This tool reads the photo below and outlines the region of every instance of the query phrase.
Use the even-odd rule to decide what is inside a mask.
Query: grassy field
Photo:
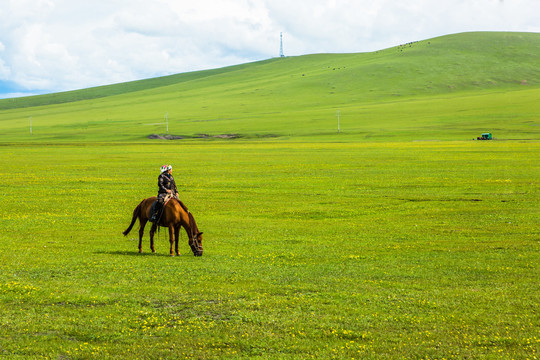
[[[320,55],[279,59],[227,68],[40,97],[0,100],[0,358],[23,359],[536,359],[540,348],[539,288],[540,144],[540,74],[538,70],[540,39],[536,34],[475,33],[433,39],[368,54]],[[181,233],[181,257],[169,257],[166,231],[160,232],[152,255],[146,233],[143,254],[138,254],[137,227],[126,237],[122,236],[140,199],[155,195],[159,166],[172,163],[180,193],[204,234],[204,257],[193,257],[185,233]],[[186,136],[182,141],[149,140],[146,135],[165,132],[162,120],[168,111],[170,133]],[[470,141],[484,131],[494,132],[495,141]],[[201,135],[237,134],[236,139],[196,138]],[[342,132],[337,133],[336,112],[339,107]]]
[[[539,188],[538,143],[520,142],[288,143],[269,142],[197,142],[186,144],[123,144],[21,145],[0,147],[2,182],[0,253],[0,356],[15,358],[291,358],[536,358],[540,339],[538,315],[538,192]],[[205,234],[205,256],[194,258],[182,233],[181,257],[170,258],[165,231],[158,236],[157,254],[150,254],[147,235],[143,256],[137,253],[136,231],[125,238],[121,235],[140,199],[155,193],[156,168],[167,159],[174,164],[181,193]]]

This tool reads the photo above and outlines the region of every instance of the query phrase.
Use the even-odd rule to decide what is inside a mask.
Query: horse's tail
[[[131,230],[133,227],[136,221],[137,217],[139,217],[141,209],[142,204],[144,200],[134,209],[133,214],[132,220],[130,225],[129,226],[123,233],[124,236],[128,235]]]

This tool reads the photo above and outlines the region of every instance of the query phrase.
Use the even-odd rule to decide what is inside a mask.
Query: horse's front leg
[[[151,228],[150,233],[150,246],[152,253],[155,253],[154,240],[154,235],[156,231],[157,227],[158,226],[154,223]]]
[[[179,249],[179,238],[180,226],[176,226],[174,230],[175,244],[175,251],[177,256],[180,256]]]
[[[168,229],[169,229],[169,234],[170,250],[170,254],[171,256],[175,256],[175,253],[173,252],[174,234],[174,229],[172,225],[170,225]]]

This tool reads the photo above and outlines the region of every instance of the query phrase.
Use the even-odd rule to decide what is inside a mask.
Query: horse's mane
[[[193,236],[194,235],[196,235],[200,233],[195,220],[193,216],[186,206],[180,199],[176,198],[174,199],[179,203],[183,210],[187,212],[192,229]]]
[[[188,212],[189,217],[190,221],[190,224],[192,224],[192,230],[194,235],[196,235],[200,233],[199,229],[198,228],[195,220],[191,212]]]
[[[189,212],[189,211],[186,205],[179,199],[175,197],[176,198],[172,198],[175,200],[179,203],[183,210],[187,212],[188,214]]]

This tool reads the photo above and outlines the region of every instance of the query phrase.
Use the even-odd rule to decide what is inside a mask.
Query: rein
[[[192,214],[188,211],[187,211],[190,223],[191,233],[192,240],[197,250],[201,250],[201,248],[197,237],[199,232],[194,218]]]

